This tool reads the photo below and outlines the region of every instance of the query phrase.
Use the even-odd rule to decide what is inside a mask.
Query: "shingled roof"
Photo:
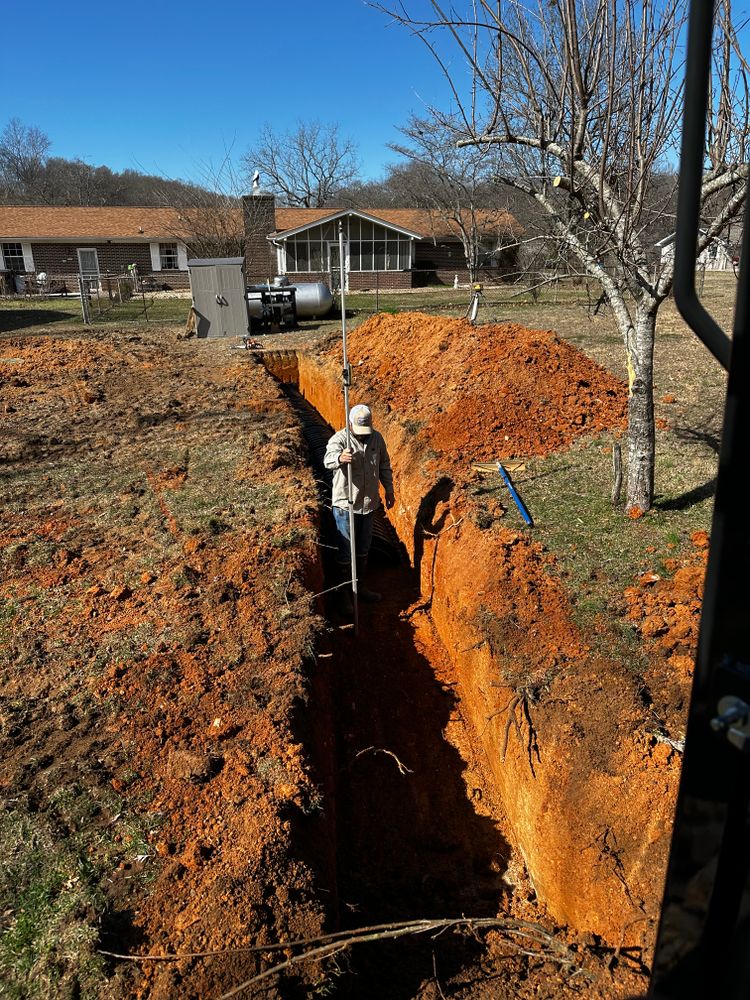
[[[163,239],[189,235],[189,227],[184,226],[178,209],[146,207],[74,207],[46,206],[0,206],[0,238],[23,240],[117,239],[124,240]],[[459,235],[457,224],[436,211],[416,209],[317,209],[276,207],[274,237],[283,238],[284,234],[349,212],[362,214],[428,239],[456,239]],[[488,234],[519,236],[524,230],[510,213],[482,210],[478,213]],[[241,226],[241,210],[238,205],[236,223]]]
[[[178,235],[182,232],[178,210],[167,208],[139,207],[86,207],[30,206],[0,206],[0,237],[7,239],[29,240],[48,239],[155,239]]]

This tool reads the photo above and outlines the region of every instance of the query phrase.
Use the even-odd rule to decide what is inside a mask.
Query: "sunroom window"
[[[358,217],[344,219],[344,233],[348,248],[349,271],[392,271],[409,269],[411,265],[411,238]],[[338,225],[329,223],[323,226],[316,226],[285,240],[287,273],[314,272],[328,271],[330,267],[330,249],[337,244]]]

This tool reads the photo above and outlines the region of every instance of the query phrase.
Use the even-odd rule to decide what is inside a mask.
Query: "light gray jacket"
[[[382,483],[387,495],[393,493],[393,481],[391,465],[384,438],[374,429],[371,434],[360,440],[351,434],[352,466],[352,488],[355,513],[367,514],[378,509],[380,505],[379,483]],[[328,442],[324,460],[325,468],[334,470],[332,498],[334,507],[348,509],[347,480],[346,464],[339,463],[340,454],[347,448],[346,430],[342,429],[332,436]]]

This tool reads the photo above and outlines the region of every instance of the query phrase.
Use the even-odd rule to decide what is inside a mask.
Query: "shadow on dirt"
[[[481,790],[466,785],[464,760],[442,733],[457,716],[458,698],[450,684],[437,679],[448,676],[446,654],[425,617],[405,619],[405,612],[419,599],[414,575],[404,567],[381,569],[373,574],[372,585],[383,594],[382,604],[361,606],[359,639],[347,628],[337,628],[331,647],[338,771],[336,789],[338,878],[342,925],[354,926],[415,918],[437,918],[461,915],[496,916],[500,904],[508,846],[493,820],[476,812],[472,800],[481,797]],[[433,953],[437,951],[442,975],[449,977],[471,958],[474,947],[470,940],[446,936],[437,943],[428,938],[383,942],[356,951],[352,957],[354,978],[346,995],[367,998],[413,998],[424,980],[433,977]]]
[[[1,309],[0,314],[0,333],[5,333],[17,331],[27,327],[43,326],[49,324],[65,321],[69,323],[74,320],[70,312],[48,309],[25,309],[21,310],[9,309]]]

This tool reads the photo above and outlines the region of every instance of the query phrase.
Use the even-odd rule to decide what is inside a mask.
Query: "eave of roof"
[[[417,239],[422,239],[424,234],[414,231],[393,223],[382,217],[356,209],[346,209],[342,210],[335,210],[330,214],[323,215],[294,228],[283,230],[278,230],[271,234],[267,238],[274,241],[288,238],[313,227],[329,223],[341,218],[354,216],[394,230],[404,235]]]

